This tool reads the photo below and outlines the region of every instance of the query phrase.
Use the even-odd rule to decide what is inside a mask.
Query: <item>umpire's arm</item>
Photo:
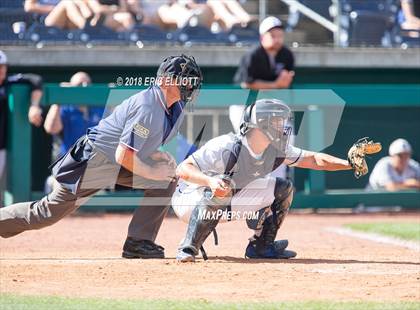
[[[115,159],[117,163],[129,171],[136,175],[138,175],[147,179],[159,181],[172,181],[174,178],[174,170],[173,166],[163,161],[155,164],[151,166],[143,162],[137,155],[138,152],[124,144],[120,143],[117,148],[115,154]]]

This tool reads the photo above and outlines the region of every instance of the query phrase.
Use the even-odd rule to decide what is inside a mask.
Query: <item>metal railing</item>
[[[334,22],[332,22],[305,5],[296,0],[279,0],[288,6],[290,10],[296,11],[301,13],[318,24],[330,31],[334,34],[334,43],[336,46],[340,46],[341,27],[340,20],[340,0],[332,0],[332,4],[334,8],[335,15],[334,18]]]

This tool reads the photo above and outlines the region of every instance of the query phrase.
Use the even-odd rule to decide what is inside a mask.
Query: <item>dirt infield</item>
[[[167,260],[127,260],[119,258],[130,215],[75,216],[69,217],[57,224],[44,230],[27,232],[13,239],[0,239],[0,292],[43,295],[58,295],[78,297],[191,299],[221,301],[332,300],[336,301],[351,300],[398,301],[403,300],[420,301],[420,253],[406,248],[340,235],[327,230],[328,227],[339,227],[342,223],[376,221],[416,221],[420,224],[420,214],[415,215],[289,215],[278,237],[289,239],[290,248],[298,252],[297,258],[289,261],[253,261],[242,259],[250,232],[243,221],[233,222],[219,225],[219,246],[214,246],[211,238],[205,243],[210,260],[205,262],[201,260],[194,264],[177,264],[174,259],[176,248],[185,230],[185,224],[173,218],[167,219],[164,223],[157,241],[166,248]]]

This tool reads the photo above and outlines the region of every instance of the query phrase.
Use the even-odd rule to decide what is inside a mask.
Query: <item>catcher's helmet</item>
[[[183,54],[179,56],[171,56],[164,59],[157,72],[157,80],[163,81],[162,80],[163,77],[170,77],[174,79],[170,82],[178,86],[180,91],[182,101],[192,104],[198,93],[202,83],[203,77],[200,69],[195,60],[193,56],[188,56]]]
[[[246,108],[244,112],[243,121],[240,127],[240,134],[245,135],[251,128],[258,128],[265,134],[275,148],[282,152],[285,152],[292,129],[290,119],[291,121],[291,111],[289,107],[281,101],[276,99],[260,99],[248,106]]]

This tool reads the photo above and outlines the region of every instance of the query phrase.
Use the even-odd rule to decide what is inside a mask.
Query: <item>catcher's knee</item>
[[[264,222],[272,213],[274,208],[276,211],[276,213],[281,212],[286,214],[290,207],[293,197],[293,186],[292,181],[280,178],[276,178],[274,190],[274,199],[272,204],[257,211],[257,218],[253,219],[247,220],[247,224],[248,228],[252,229],[257,230],[261,228]]]
[[[275,198],[273,204],[275,204],[281,209],[289,209],[292,201],[293,199],[293,183],[289,180],[284,179],[280,178],[276,178],[276,181],[274,191],[274,196]]]

